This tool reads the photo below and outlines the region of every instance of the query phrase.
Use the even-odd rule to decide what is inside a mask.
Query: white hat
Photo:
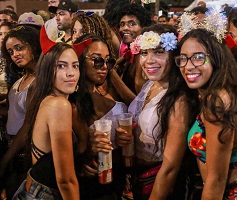
[[[30,13],[23,13],[23,14],[19,16],[18,23],[19,24],[24,24],[35,25],[40,26],[44,25],[44,21],[42,17],[39,15],[34,14],[33,12],[28,12]]]

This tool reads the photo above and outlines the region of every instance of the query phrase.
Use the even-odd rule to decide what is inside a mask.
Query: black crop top
[[[56,180],[55,170],[53,160],[52,152],[50,152],[46,153],[41,150],[35,146],[35,145],[32,140],[31,145],[31,149],[32,153],[37,160],[37,161],[32,167],[30,174],[33,179],[42,184],[51,188],[59,190],[58,189],[58,188]],[[76,152],[76,151],[78,143],[77,144],[77,139],[74,133],[73,134],[73,147],[74,157]]]

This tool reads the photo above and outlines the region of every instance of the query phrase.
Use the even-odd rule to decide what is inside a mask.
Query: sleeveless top
[[[108,119],[112,120],[111,136],[111,140],[113,149],[119,148],[118,147],[118,146],[115,142],[115,130],[118,126],[117,118],[119,114],[126,113],[128,109],[126,105],[124,103],[116,101],[114,107],[107,113],[102,117],[100,118],[103,119]],[[94,127],[94,125],[91,125],[91,127]]]
[[[205,127],[200,115],[198,115],[195,121],[188,134],[187,143],[188,141],[188,146],[189,148],[192,152],[201,162],[206,163],[206,140]],[[237,149],[233,149],[232,151],[230,163],[232,163],[237,162]]]
[[[54,189],[58,189],[55,173],[55,169],[54,167],[52,151],[47,153],[44,152],[37,147],[35,145],[32,139],[31,144],[31,151],[34,156],[37,160],[37,161],[32,167],[32,168],[30,172],[31,177],[38,182],[44,185]],[[77,143],[77,139],[74,133],[75,132],[72,132],[73,136],[72,138],[73,142],[73,148],[74,158],[75,156],[78,144]]]
[[[137,96],[131,103],[128,109],[128,111],[132,113],[134,117],[134,121],[139,125],[136,128],[134,137],[135,141],[135,147],[136,157],[148,162],[155,162],[162,161],[163,159],[161,151],[157,151],[155,140],[160,133],[160,128],[161,124],[159,123],[157,124],[158,120],[157,111],[157,105],[168,89],[164,89],[153,98],[144,106],[144,102],[146,98],[147,94],[154,82],[148,80],[143,86],[140,92]],[[161,149],[161,146],[164,141],[158,141],[158,148]]]
[[[15,83],[10,90],[8,96],[9,102],[9,106],[7,123],[6,127],[7,129],[7,133],[10,135],[16,135],[19,130],[22,126],[24,122],[26,109],[26,101],[28,90],[30,86],[33,81],[21,91],[18,91],[20,84],[22,81],[23,77],[16,81]]]

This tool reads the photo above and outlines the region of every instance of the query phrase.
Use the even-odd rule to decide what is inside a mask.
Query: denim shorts
[[[62,200],[62,198],[59,191],[48,187],[36,181],[31,177],[30,178],[32,179],[32,183],[30,187],[29,192],[26,191],[26,180],[25,179],[19,188],[14,195],[12,199],[13,200]],[[29,173],[28,171],[28,176],[30,176]]]

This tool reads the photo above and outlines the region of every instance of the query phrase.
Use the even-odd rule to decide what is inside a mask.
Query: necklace
[[[145,100],[148,100],[152,94],[155,94],[156,95],[161,92],[164,88],[161,86],[157,87],[159,88],[150,89],[149,92],[148,92],[146,97]]]
[[[108,91],[106,91],[102,93],[100,91],[98,86],[95,86],[95,90],[98,94],[102,96],[106,96],[108,93]]]

